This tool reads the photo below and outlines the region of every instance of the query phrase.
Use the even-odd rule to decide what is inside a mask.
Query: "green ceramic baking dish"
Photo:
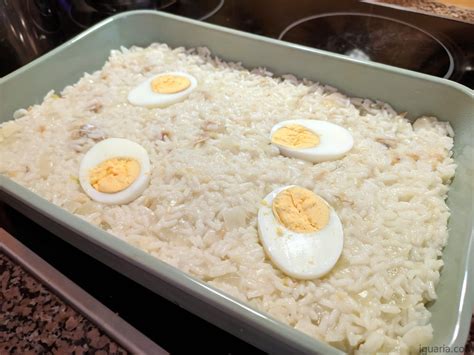
[[[51,88],[60,91],[67,85],[76,82],[84,73],[99,69],[106,60],[111,49],[134,45],[145,46],[155,41],[163,42],[173,46],[207,46],[216,54],[227,60],[240,61],[247,67],[264,66],[278,74],[290,73],[336,87],[348,95],[380,100],[390,103],[397,111],[408,111],[413,117],[423,114],[430,114],[451,122],[455,132],[455,156],[458,166],[448,199],[452,214],[449,222],[450,238],[443,256],[445,263],[437,290],[439,298],[430,305],[434,335],[433,346],[462,347],[466,341],[474,298],[473,196],[474,108],[474,95],[472,90],[450,81],[380,64],[361,62],[338,55],[167,14],[151,11],[134,11],[117,15],[100,23],[40,58],[0,80],[0,119],[4,121],[12,119],[14,110],[39,102]],[[116,238],[107,238],[108,234],[50,203],[5,177],[0,175],[0,198],[65,240],[157,293],[264,350],[274,353],[313,353],[336,354],[341,352],[275,320],[139,250]]]

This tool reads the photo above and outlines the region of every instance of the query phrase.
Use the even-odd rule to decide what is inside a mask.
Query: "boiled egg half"
[[[128,97],[128,101],[133,105],[138,106],[142,106],[151,108],[156,107],[165,107],[174,104],[183,100],[197,87],[197,80],[190,74],[183,72],[167,72],[149,78],[130,91]]]
[[[126,204],[136,199],[145,190],[149,183],[150,179],[150,163],[147,151],[140,145],[130,140],[119,138],[109,138],[96,144],[86,153],[81,162],[80,166],[79,177],[80,185],[88,196],[95,201],[107,204]]]
[[[260,240],[266,253],[273,263],[284,273],[297,279],[314,279],[322,276],[333,268],[340,256],[343,248],[343,229],[339,218],[334,210],[325,200],[309,190],[298,186],[287,186],[275,190],[266,196],[258,212],[258,229]]]
[[[271,129],[271,142],[279,148],[281,154],[286,156],[309,161],[315,163],[339,159],[352,149],[353,145],[353,138],[350,132],[346,129],[340,126],[326,121],[305,119],[297,119],[280,122]]]

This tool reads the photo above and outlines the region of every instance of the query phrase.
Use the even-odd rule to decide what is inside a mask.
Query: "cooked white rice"
[[[242,300],[299,330],[343,350],[364,353],[417,351],[432,338],[430,315],[424,304],[436,298],[435,288],[443,262],[440,258],[448,237],[447,226],[449,211],[444,201],[456,167],[452,160],[453,133],[448,123],[424,116],[413,124],[384,103],[349,98],[331,88],[296,79],[291,75],[276,79],[264,70],[249,71],[212,57],[205,49],[187,51],[183,48],[171,49],[163,44],[154,44],[145,49],[136,47],[113,52],[102,70],[84,76],[77,84],[66,87],[60,96],[49,93],[42,104],[17,112],[16,120],[1,124],[0,144],[1,152],[0,172],[45,198],[154,256]],[[345,237],[343,254],[334,269],[325,277],[311,281],[299,281],[286,276],[267,259],[257,234],[257,211],[262,198],[277,187],[290,184],[300,185],[318,193],[334,207],[344,226]],[[148,152],[152,165],[151,183],[142,196],[128,205],[108,206],[93,202],[81,189],[77,180],[80,161],[90,147],[103,137],[123,137],[142,144]],[[276,122],[295,118],[327,120],[350,129],[356,142],[353,150],[341,160],[316,164],[281,156],[269,142],[269,132]],[[200,86],[184,101],[164,109],[147,109],[127,103],[127,92],[151,75],[174,70],[187,71],[198,79]]]

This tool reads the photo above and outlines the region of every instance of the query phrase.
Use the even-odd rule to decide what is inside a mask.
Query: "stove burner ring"
[[[355,12],[333,12],[331,13],[327,13],[316,15],[306,17],[294,22],[285,28],[277,38],[281,40],[285,40],[284,37],[292,30],[298,26],[312,20],[341,16],[348,16],[361,17],[374,18],[379,20],[383,20],[405,26],[419,32],[428,37],[443,49],[449,60],[449,66],[442,78],[451,78],[455,68],[453,55],[446,46],[438,39],[428,32],[416,26],[397,19],[379,15]],[[343,54],[359,61],[371,61],[371,56],[363,50],[359,48],[353,48],[338,54]],[[310,43],[308,46],[312,46]]]
[[[217,5],[215,9],[198,19],[201,21],[202,21],[213,16],[214,15],[222,8],[225,2],[225,0],[220,0],[219,4]]]
[[[110,0],[106,1],[78,0],[73,0],[67,10],[70,19],[79,27],[85,29],[111,15],[134,8],[139,8],[164,11],[174,13],[183,16],[182,11],[189,12],[185,17],[191,17],[200,20],[205,20],[214,15],[223,7],[225,0],[200,1],[194,0],[164,0],[160,3],[156,0],[153,6],[151,1],[133,2],[129,0]],[[196,10],[201,10],[201,13],[196,14]]]
[[[60,26],[59,19],[51,6],[46,2],[41,2],[37,1],[32,4],[33,0],[28,0],[30,1],[26,1],[26,6],[27,12],[33,23],[38,29],[47,34],[52,34],[58,31]]]
[[[164,11],[171,6],[175,4],[178,0],[172,0],[158,8],[155,10]]]
[[[224,6],[225,0],[177,0],[174,5],[166,8],[165,11],[170,13],[203,21],[211,17],[217,13]]]
[[[74,24],[80,28],[85,29],[105,18],[104,14],[101,14],[93,8],[87,3],[83,0],[79,0],[75,2],[71,2],[67,8],[68,17]]]
[[[152,5],[152,1],[146,1],[138,2],[119,0],[98,1],[84,0],[72,0],[67,7],[67,11],[70,19],[73,23],[83,29],[87,29],[94,24],[110,16],[121,12],[127,10],[148,8]],[[163,0],[162,2],[156,1],[150,9],[157,10],[164,10],[176,4],[178,0]]]
[[[178,0],[111,0],[84,0],[90,7],[101,13],[112,15],[124,11],[131,10],[146,9],[159,10],[163,10],[175,4]]]

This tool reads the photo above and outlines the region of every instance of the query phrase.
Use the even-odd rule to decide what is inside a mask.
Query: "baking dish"
[[[376,63],[366,63],[333,54],[154,11],[134,11],[117,15],[98,24],[42,57],[0,80],[0,117],[2,121],[11,119],[16,109],[40,102],[50,89],[60,91],[67,85],[76,82],[85,71],[90,72],[100,68],[106,60],[111,49],[134,45],[145,46],[155,41],[167,43],[171,46],[207,46],[215,54],[227,60],[240,61],[247,67],[265,66],[277,74],[291,73],[336,87],[348,95],[386,101],[399,111],[407,111],[414,117],[423,114],[432,114],[443,120],[450,121],[456,133],[454,151],[458,169],[447,200],[453,214],[449,222],[450,240],[443,256],[445,264],[437,290],[438,300],[429,306],[434,330],[434,342],[430,345],[463,346],[467,336],[473,301],[474,248],[472,244],[473,224],[473,158],[474,94],[470,89],[449,81]],[[5,177],[0,175],[0,198],[65,240],[150,289],[237,336],[267,351],[275,353],[313,353],[336,354],[341,352],[277,321],[135,248],[50,203]]]

